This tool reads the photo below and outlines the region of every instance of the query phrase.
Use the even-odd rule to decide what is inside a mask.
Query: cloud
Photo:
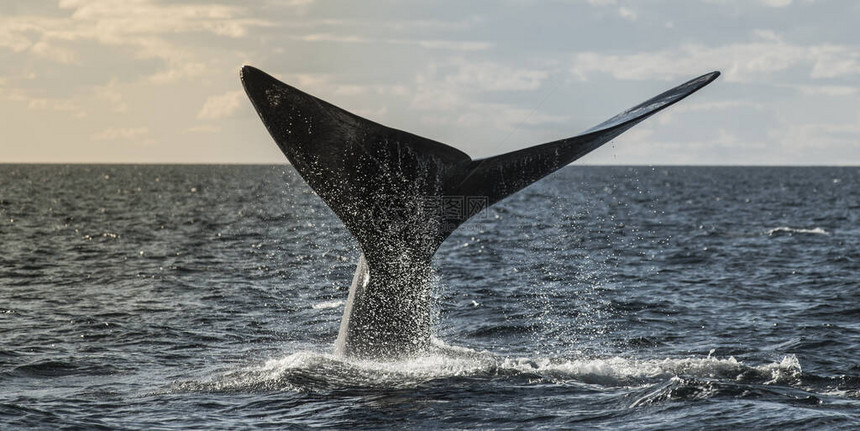
[[[13,100],[26,101],[28,110],[68,112],[77,118],[84,118],[89,114],[77,103],[72,100],[66,99],[36,98],[30,98],[22,94],[9,96],[8,99]]]
[[[813,78],[834,78],[852,75],[860,74],[860,49],[849,47],[834,45],[823,45],[810,48],[810,56],[815,58],[813,69],[810,76]]]
[[[757,29],[752,31],[753,38],[769,42],[782,43],[784,40],[782,36],[776,32],[772,30],[768,29]]]
[[[481,51],[491,49],[493,44],[489,42],[475,41],[443,40],[424,40],[402,39],[378,39],[355,35],[341,35],[329,33],[313,33],[295,37],[295,39],[305,42],[323,42],[357,44],[380,44],[403,45],[416,46],[427,49],[433,49],[455,51]]]
[[[130,35],[205,32],[233,38],[244,36],[250,26],[268,25],[265,21],[254,19],[242,18],[245,9],[234,6],[207,4],[159,3],[149,0],[61,0],[59,4],[60,9],[72,9],[71,22],[94,24],[97,27],[85,32],[80,26],[73,26],[71,36],[95,37],[102,42],[118,41]]]
[[[206,64],[198,62],[178,61],[170,61],[168,68],[149,77],[150,82],[157,84],[164,84],[201,76],[208,70]]]
[[[429,112],[421,116],[421,123],[436,126],[458,126],[474,130],[495,130],[514,131],[519,126],[532,126],[566,121],[567,117],[544,114],[505,103],[481,101],[481,95],[487,93],[515,91],[532,91],[540,89],[544,80],[549,77],[550,72],[546,70],[513,67],[504,64],[486,61],[472,62],[462,59],[457,59],[439,65],[435,65],[416,78],[416,85],[410,105],[415,110]]]
[[[785,163],[785,159],[779,158],[782,154],[773,154],[773,146],[769,143],[736,134],[731,130],[721,128],[711,131],[711,136],[702,139],[668,140],[646,127],[635,128],[621,136],[617,144],[620,149],[611,159],[603,155],[597,155],[593,162],[615,164],[619,163],[677,165],[712,165],[728,159],[736,164],[757,165],[771,165]]]
[[[6,109],[9,140],[21,141],[38,131],[40,142],[68,142],[81,158],[104,160],[124,154],[101,151],[108,142],[127,145],[158,141],[166,146],[164,158],[192,161],[200,155],[173,152],[167,143],[176,139],[234,149],[232,118],[252,110],[234,73],[241,60],[284,73],[281,80],[373,119],[458,145],[469,152],[493,152],[509,148],[499,141],[533,142],[562,136],[571,127],[590,126],[591,112],[613,110],[609,105],[633,87],[672,85],[646,82],[611,85],[610,79],[676,82],[717,68],[724,72],[722,85],[680,104],[626,135],[625,140],[677,147],[677,154],[655,152],[642,160],[658,161],[670,157],[737,163],[735,144],[765,143],[777,153],[790,141],[796,160],[808,160],[801,145],[846,145],[860,135],[852,121],[860,91],[860,45],[850,37],[850,6],[810,7],[811,0],[697,0],[695,11],[680,0],[649,2],[648,8],[632,0],[564,0],[546,8],[523,8],[532,1],[502,2],[492,8],[469,6],[455,10],[439,5],[422,7],[420,18],[398,1],[367,14],[367,5],[335,7],[310,0],[247,2],[184,0],[57,0],[39,3],[16,0],[0,12],[0,54],[4,59],[0,80],[0,107]],[[32,121],[53,121],[54,127],[32,130]],[[368,61],[358,64],[342,55],[345,50]],[[532,26],[528,23],[563,22],[570,26]],[[845,160],[844,151],[828,151],[832,160]],[[237,159],[256,156],[240,145]],[[712,28],[699,25],[707,19],[724,24]],[[31,160],[44,157],[33,149]],[[262,141],[260,151],[274,148]],[[163,111],[172,102],[175,110]]]
[[[297,37],[299,40],[307,42],[326,42],[349,43],[370,43],[373,41],[367,38],[353,35],[338,35],[326,33],[316,33],[314,34],[309,34]]]
[[[385,106],[377,109],[357,109],[353,112],[358,115],[369,119],[373,119],[384,118],[388,112],[388,108]]]
[[[493,62],[475,62],[457,61],[457,71],[444,77],[444,81],[448,84],[462,88],[466,91],[507,91],[530,90],[538,89],[550,73],[545,70],[516,68]]]
[[[860,88],[847,86],[796,86],[795,88],[801,93],[808,96],[819,96],[836,97],[851,96],[860,93]]]
[[[468,41],[433,40],[418,40],[420,41],[392,42],[397,43],[415,44],[418,46],[429,49],[433,49],[457,51],[482,51],[487,50],[493,47],[493,44],[488,42]]]
[[[788,69],[806,67],[810,78],[831,78],[851,76],[860,74],[860,49],[851,46],[831,45],[802,46],[771,40],[731,44],[715,47],[693,44],[663,50],[623,55],[594,52],[585,52],[577,54],[570,69],[572,75],[585,81],[593,73],[608,73],[617,79],[630,80],[672,80],[717,69],[722,70],[725,80],[733,82],[751,82]]]
[[[675,106],[670,110],[677,113],[684,112],[710,112],[715,111],[735,109],[743,107],[759,110],[764,108],[763,104],[745,100],[725,100],[723,101],[699,102],[686,102]]]
[[[186,132],[193,133],[216,133],[221,131],[221,127],[214,125],[198,125],[185,129]]]
[[[792,4],[792,0],[762,0],[761,2],[766,6],[777,8],[788,6]]]
[[[0,16],[0,48],[7,48],[15,52],[21,52],[29,48],[33,43],[28,36],[27,33],[41,30],[40,27],[28,22]]]
[[[794,2],[791,0],[758,0],[757,3],[766,7],[779,8],[789,6]],[[750,2],[747,0],[703,0],[704,3],[719,4],[726,4],[733,3],[741,5],[745,5]],[[806,0],[806,3],[810,3],[814,2],[814,0]]]
[[[664,125],[674,123],[677,118],[687,113],[700,112],[731,111],[738,112],[738,110],[746,108],[757,111],[763,111],[767,108],[765,104],[746,100],[725,100],[721,101],[699,102],[686,101],[685,103],[680,103],[661,113],[656,120],[659,124]]]
[[[446,88],[430,84],[428,85],[420,85],[414,92],[410,106],[415,109],[420,110],[443,111],[460,109],[466,103],[463,96],[463,93],[453,88]]]
[[[618,16],[627,21],[632,22],[636,22],[638,15],[636,11],[629,7],[621,6],[617,8]],[[600,7],[610,6],[614,6],[618,4],[618,0],[586,0],[591,6]]]
[[[90,137],[94,140],[129,140],[143,137],[149,134],[149,129],[145,127],[131,127],[129,128],[109,128],[97,133],[95,133]]]
[[[637,20],[637,13],[633,10],[629,8],[625,7],[621,7],[618,11],[620,17],[628,21],[632,22]]]
[[[31,52],[39,56],[59,63],[67,64],[76,63],[77,57],[74,51],[51,44],[45,41],[40,41],[30,46],[30,52]]]
[[[197,115],[197,119],[220,119],[229,117],[236,113],[241,108],[244,101],[244,92],[240,90],[235,91],[230,91],[220,95],[209,97],[204,103]]]
[[[302,90],[319,96],[323,98],[333,96],[363,96],[367,95],[405,97],[412,93],[412,89],[400,84],[360,84],[339,82],[344,77],[333,74],[320,74],[294,73],[278,78],[285,82],[295,86]]]
[[[30,51],[34,55],[61,63],[72,63],[78,61],[78,53],[68,46],[73,42],[92,41],[102,45],[131,48],[138,59],[156,58],[165,62],[167,68],[151,78],[153,83],[165,83],[199,76],[205,67],[204,60],[198,59],[192,49],[172,40],[179,34],[206,33],[220,37],[235,38],[246,36],[251,28],[271,25],[266,20],[245,17],[245,9],[237,6],[202,4],[162,3],[151,0],[60,0],[58,7],[70,11],[69,17],[39,16],[22,16],[0,17],[0,48],[10,49],[14,52]]]
[[[293,74],[285,78],[285,82],[292,83],[292,84],[304,89],[317,89],[323,86],[330,86],[335,76],[331,74],[315,73],[313,74]]]
[[[797,154],[808,153],[810,149],[821,150],[837,150],[826,152],[839,154],[841,149],[851,149],[856,148],[860,131],[860,115],[854,122],[848,123],[789,123],[779,128],[770,130],[768,135],[774,142],[778,142],[784,146],[795,150]],[[837,159],[844,163],[852,163],[850,159]]]
[[[857,143],[860,136],[860,114],[856,119],[842,122],[814,122],[793,121],[790,117],[776,122],[761,123],[763,133],[757,136],[735,127],[703,128],[697,132],[703,137],[684,137],[680,139],[672,134],[647,132],[655,123],[648,124],[625,133],[620,141],[623,148],[617,158],[606,162],[641,163],[699,164],[726,163],[752,165],[786,165],[809,164],[848,165],[856,164],[860,153],[857,149]],[[729,107],[731,103],[700,103],[690,111],[721,110]],[[687,105],[679,104],[660,116],[661,119],[682,110]],[[753,106],[743,102],[740,106]]]
[[[107,102],[111,106],[111,110],[115,112],[125,112],[128,110],[128,106],[125,102],[122,92],[118,89],[118,85],[116,81],[111,81],[109,84],[94,88],[94,94],[97,99]]]
[[[732,111],[736,112],[741,109],[746,109],[758,111],[763,111],[768,108],[764,103],[760,103],[747,100],[724,100],[720,101],[699,102],[687,101],[684,103],[680,103],[667,110],[659,115],[657,121],[661,124],[667,124],[674,121],[675,117],[686,113],[701,112]]]
[[[552,123],[562,123],[568,121],[568,117],[540,113],[534,110],[525,109],[505,104],[473,102],[466,102],[458,106],[456,114],[442,110],[420,116],[420,121],[424,124],[439,126],[450,126],[455,125],[465,127],[474,130],[498,130],[511,132],[517,130],[521,126],[534,126]]]

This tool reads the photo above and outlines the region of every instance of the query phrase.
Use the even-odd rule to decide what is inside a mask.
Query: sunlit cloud
[[[41,26],[37,25],[29,20],[35,20],[33,17],[26,20],[0,16],[0,48],[6,48],[16,52],[21,52],[29,48],[34,43],[27,34],[29,32],[38,32],[42,30]]]
[[[30,16],[0,17],[0,48],[7,48],[17,52],[27,50],[40,57],[60,63],[74,63],[79,56],[69,44],[82,41],[92,41],[102,45],[127,47],[133,50],[138,58],[154,58],[162,60],[167,67],[150,78],[155,83],[167,83],[182,79],[200,76],[205,67],[205,62],[197,57],[193,50],[169,39],[178,34],[205,33],[220,37],[237,38],[245,36],[251,28],[272,25],[267,21],[256,18],[247,18],[245,8],[234,6],[198,4],[160,3],[150,0],[60,0],[58,8],[70,11],[69,18]]]
[[[93,24],[95,28],[86,30],[79,26],[72,25],[65,33],[56,33],[70,38],[83,37],[88,38],[93,37],[106,43],[121,42],[130,35],[141,34],[163,34],[201,31],[228,37],[240,37],[246,34],[249,27],[269,24],[265,20],[244,18],[244,8],[235,6],[204,4],[158,3],[151,0],[60,0],[59,8],[72,10],[71,19],[73,23]]]
[[[197,115],[197,119],[220,119],[229,117],[238,112],[245,102],[244,92],[240,90],[228,92],[224,94],[209,97],[204,103]]]
[[[76,118],[84,118],[89,114],[77,103],[72,100],[66,99],[34,98],[27,98],[27,107],[29,110],[42,111],[51,111],[66,112],[75,117]]]
[[[76,62],[77,57],[73,50],[54,45],[44,41],[38,41],[30,47],[30,52],[40,57],[63,64],[68,64]]]
[[[185,79],[189,79],[201,76],[207,72],[208,68],[205,63],[197,62],[175,62],[171,61],[168,68],[149,77],[150,81],[157,84],[163,84],[170,83]]]

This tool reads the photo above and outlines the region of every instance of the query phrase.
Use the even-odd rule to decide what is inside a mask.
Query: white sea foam
[[[178,390],[231,391],[277,390],[295,390],[299,391],[345,387],[410,387],[433,380],[460,377],[487,379],[521,376],[545,382],[574,383],[612,387],[648,384],[676,377],[735,380],[741,378],[752,379],[763,384],[781,383],[800,374],[800,364],[794,356],[788,356],[777,362],[754,366],[746,365],[732,357],[724,358],[704,357],[652,359],[640,359],[617,357],[585,359],[505,357],[458,347],[441,345],[439,349],[429,354],[397,361],[382,361],[347,359],[330,354],[310,351],[301,351],[222,375],[210,382],[188,382],[177,385]]]
[[[799,228],[795,228],[784,226],[780,226],[766,231],[766,234],[771,236],[783,234],[789,235],[796,234],[813,234],[828,235],[831,234],[822,228],[816,227],[811,229]]]
[[[327,301],[314,304],[312,306],[313,309],[328,309],[340,307],[345,304],[345,300],[333,300],[331,301]]]

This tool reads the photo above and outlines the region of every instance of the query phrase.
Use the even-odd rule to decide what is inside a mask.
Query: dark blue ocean
[[[359,251],[347,230],[289,166],[0,165],[0,429],[368,429],[844,429],[860,427],[860,168],[656,167],[568,167],[498,204],[460,228],[438,251],[435,262],[435,353],[399,362],[343,360],[331,352]]]

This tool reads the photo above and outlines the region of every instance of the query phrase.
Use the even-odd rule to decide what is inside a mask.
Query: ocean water
[[[606,429],[848,429],[860,425],[860,168],[568,167],[493,207],[459,229],[440,249],[435,259],[435,350],[424,356],[396,362],[342,360],[331,352],[359,250],[346,229],[289,166],[118,166],[0,165],[0,429],[302,429],[306,428],[517,429],[601,428]]]

